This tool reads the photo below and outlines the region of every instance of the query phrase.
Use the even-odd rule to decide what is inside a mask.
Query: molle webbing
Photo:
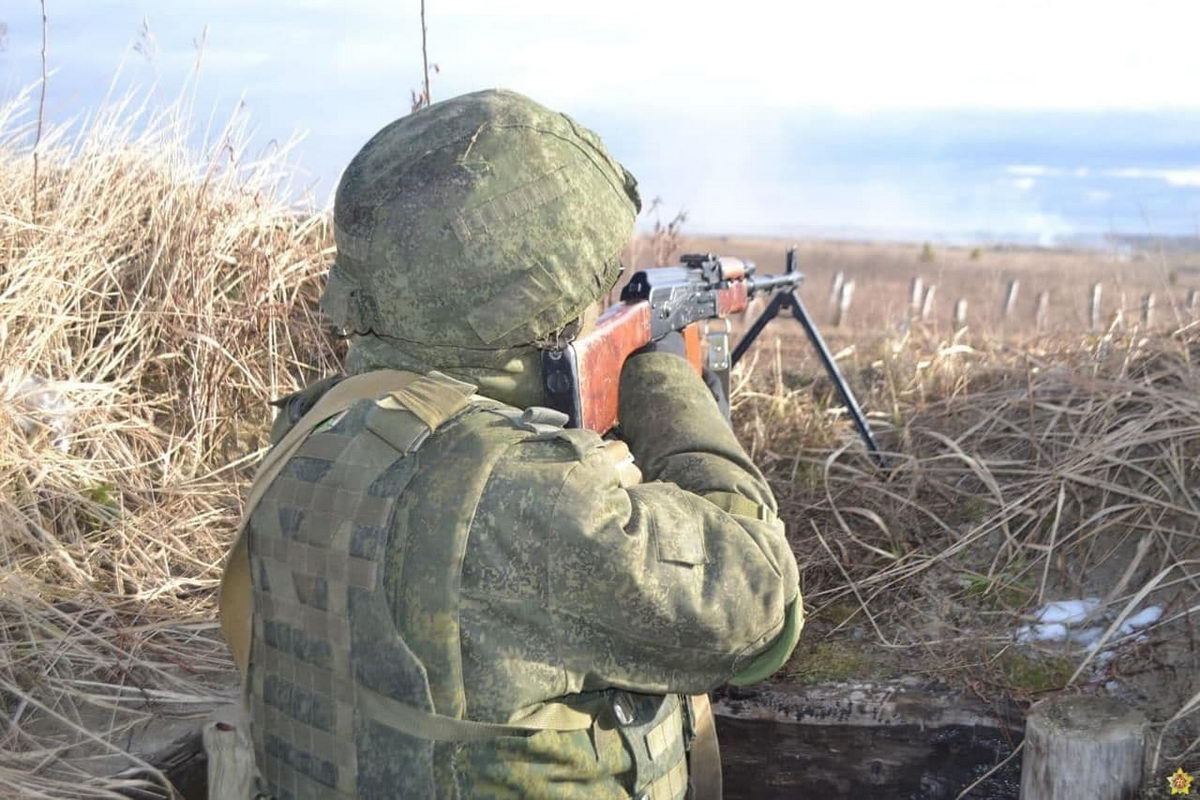
[[[252,634],[246,688],[256,760],[269,794],[281,800],[381,798],[381,784],[358,767],[365,746],[368,759],[380,749],[379,734],[365,729],[360,716],[361,661],[378,660],[369,677],[395,700],[433,711],[424,671],[393,628],[378,578],[394,501],[416,468],[405,454],[435,427],[466,408],[474,388],[438,375],[420,376],[400,374],[341,384],[338,398],[327,394],[281,441],[282,454],[275,453],[261,472],[245,527],[253,594]],[[433,786],[429,745],[410,741],[410,788],[420,794]],[[388,440],[362,430],[364,417],[385,405],[398,436]],[[410,390],[424,402],[422,418],[390,400]],[[381,649],[364,653],[364,641]],[[341,428],[327,420],[352,420]]]
[[[354,377],[333,388],[289,431],[261,468],[252,491],[243,528],[222,585],[222,622],[247,679],[243,690],[251,712],[255,756],[268,793],[279,800],[322,798],[368,800],[397,796],[432,796],[445,777],[434,751],[435,742],[465,742],[551,730],[578,731],[593,725],[593,715],[564,703],[547,702],[523,710],[504,724],[463,720],[461,674],[450,670],[457,689],[446,683],[443,658],[433,659],[439,685],[401,635],[385,587],[382,567],[390,536],[411,536],[413,567],[425,566],[425,612],[440,619],[457,619],[456,592],[443,596],[437,584],[456,587],[468,527],[437,537],[425,536],[424,520],[399,515],[402,494],[421,491],[414,451],[451,416],[463,419],[445,434],[469,453],[478,448],[478,430],[493,414],[472,415],[467,406],[489,407],[472,395],[473,387],[435,373],[425,376],[398,372]],[[442,506],[471,505],[470,490],[446,498]],[[514,427],[504,438],[514,443],[530,436],[531,430]],[[246,620],[236,618],[238,596],[244,596]],[[415,578],[402,572],[401,588]],[[491,460],[504,452],[481,450]]]
[[[676,695],[658,695],[636,694],[617,690],[613,693],[612,708],[618,731],[633,762],[635,800],[683,800],[688,787],[688,767],[683,736],[685,699]]]
[[[345,410],[358,401],[401,389],[422,376],[414,373],[395,370],[379,370],[346,379],[325,393],[268,454],[258,469],[248,497],[234,545],[227,560],[220,587],[219,610],[221,625],[237,665],[244,678],[248,666],[251,632],[251,586],[246,536],[247,524],[263,494],[286,463],[313,430],[323,421]]]

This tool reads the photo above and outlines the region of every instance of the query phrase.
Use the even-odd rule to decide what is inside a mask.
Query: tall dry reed
[[[90,768],[84,759],[115,753],[127,740],[121,735],[154,713],[185,714],[224,684],[230,666],[214,632],[212,602],[219,566],[240,508],[239,489],[266,442],[270,398],[281,396],[314,375],[335,369],[334,355],[313,314],[314,301],[332,249],[328,218],[292,208],[282,193],[280,156],[252,161],[236,122],[200,155],[186,141],[190,127],[185,101],[151,114],[130,99],[112,104],[76,131],[51,128],[41,138],[37,212],[28,142],[31,105],[23,98],[0,109],[0,512],[0,695],[8,723],[0,734],[0,793],[32,797],[98,797],[127,781],[105,782],[89,774],[137,767],[118,758]]]

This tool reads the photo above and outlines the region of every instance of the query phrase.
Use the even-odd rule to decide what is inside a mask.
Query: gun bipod
[[[884,456],[875,439],[858,402],[853,394],[823,338],[794,288],[774,294],[767,306],[737,343],[730,360],[731,365],[736,365],[770,321],[785,309],[800,323],[834,385],[844,406],[850,414],[859,435],[875,463],[882,468],[886,466]],[[796,273],[796,248],[791,246],[787,253],[785,274]]]

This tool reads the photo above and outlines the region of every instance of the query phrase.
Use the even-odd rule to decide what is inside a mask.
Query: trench
[[[798,687],[723,689],[714,699],[724,772],[724,795],[727,800],[867,797],[892,800],[952,800],[983,776],[987,777],[969,792],[970,800],[1018,800],[1021,763],[1019,757],[1005,762],[1023,738],[1023,714],[1020,708],[991,706],[944,686],[909,680],[876,683],[845,683]]]
[[[849,683],[740,689],[728,687],[713,695],[723,766],[725,800],[837,799],[867,797],[877,800],[951,800],[1011,754],[1023,735],[1023,713],[1016,707],[994,708],[950,689],[909,680],[878,683]],[[206,800],[206,766],[197,734],[179,741],[160,765],[185,800]],[[970,800],[1017,800],[1020,780],[1020,758],[1014,758],[969,792]],[[148,800],[155,794],[130,795]]]
[[[952,800],[1012,752],[1014,742],[1004,729],[955,725],[929,730],[915,725],[880,727],[796,724],[722,717],[717,720],[722,740],[725,800],[795,800],[799,798],[892,798],[907,800]],[[1016,800],[1019,794],[1020,762],[1018,757],[971,791],[971,800]]]

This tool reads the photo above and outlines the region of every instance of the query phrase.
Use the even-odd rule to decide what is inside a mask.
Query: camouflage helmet
[[[370,139],[345,170],[336,193],[334,215],[337,256],[320,304],[333,323],[352,332],[377,334],[413,342],[462,347],[497,349],[535,342],[557,332],[608,291],[620,272],[618,253],[627,242],[640,204],[634,178],[612,158],[596,135],[567,117],[509,90],[487,90],[444,101],[393,122]]]

